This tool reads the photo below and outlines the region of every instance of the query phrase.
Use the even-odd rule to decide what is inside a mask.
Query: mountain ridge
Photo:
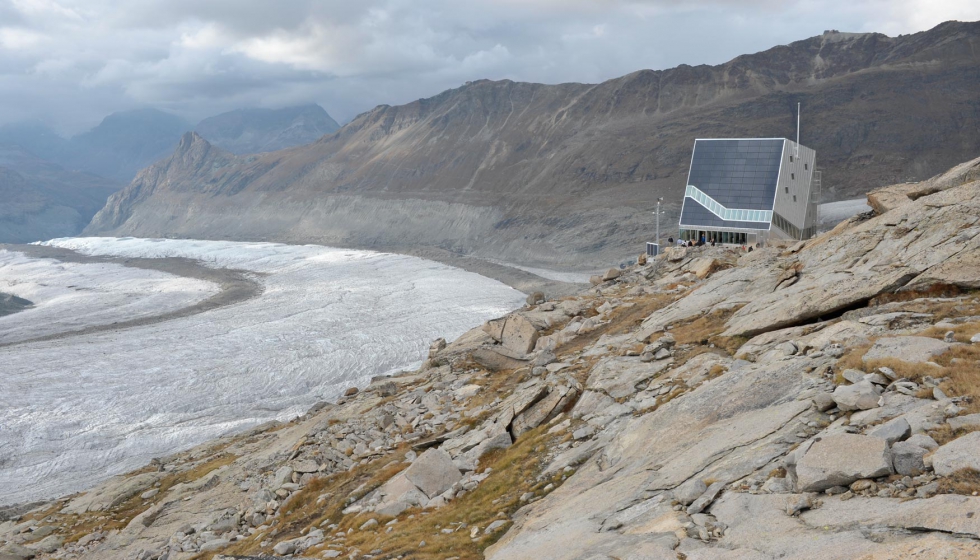
[[[138,205],[126,204],[132,195],[111,199],[105,212],[126,220],[93,218],[89,234],[195,237],[309,242],[387,250],[424,246],[521,263],[580,268],[627,257],[650,239],[652,221],[647,213],[660,195],[667,197],[668,225],[678,210],[694,137],[795,137],[797,101],[803,103],[802,142],[817,150],[817,163],[824,171],[825,199],[853,198],[877,186],[931,176],[980,151],[980,121],[973,92],[980,83],[980,24],[948,22],[926,32],[893,38],[878,34],[827,33],[713,66],[683,66],[663,71],[643,70],[598,84],[544,84],[481,80],[400,106],[383,105],[357,116],[340,130],[312,144],[234,161],[234,169],[186,168],[167,172],[184,183],[170,182]],[[126,188],[148,188],[144,181]]]

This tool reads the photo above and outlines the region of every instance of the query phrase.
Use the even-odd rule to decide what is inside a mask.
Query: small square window
[[[808,163],[805,163],[804,165],[804,169],[807,170],[808,170]]]
[[[785,193],[788,194],[789,192],[788,186],[784,187],[785,189]]]
[[[789,157],[789,161],[792,162],[794,161],[793,157],[791,154]]]
[[[795,180],[795,173],[791,173],[791,180]]]
[[[797,197],[795,194],[793,197],[793,201],[795,202],[797,201]]]

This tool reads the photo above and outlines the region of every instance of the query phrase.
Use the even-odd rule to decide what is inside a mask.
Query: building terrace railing
[[[771,223],[772,219],[772,211],[760,210],[738,209],[727,208],[693,185],[687,185],[685,196],[691,198],[722,219],[728,221],[758,222]]]

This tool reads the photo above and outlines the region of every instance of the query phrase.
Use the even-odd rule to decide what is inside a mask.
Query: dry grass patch
[[[968,413],[980,412],[980,345],[972,344],[955,345],[948,351],[934,358],[932,363],[915,363],[889,358],[864,361],[863,357],[872,345],[866,345],[850,348],[835,364],[835,383],[844,384],[842,372],[847,369],[855,369],[870,372],[882,367],[890,367],[898,376],[920,383],[926,375],[935,378],[949,378],[939,386],[950,397],[967,397],[961,405]],[[935,335],[941,330],[945,335],[945,330],[933,327],[921,333],[925,336]],[[922,391],[920,398],[930,398],[932,393],[931,389]]]
[[[511,393],[516,385],[521,382],[529,371],[529,366],[515,369],[510,369],[490,372],[488,376],[478,380],[474,379],[469,382],[480,384],[482,388],[479,393],[468,399],[467,408],[474,409],[484,405],[488,405],[498,397],[502,399]],[[480,421],[484,415],[472,418],[463,417],[462,423],[467,420]]]
[[[972,469],[962,469],[940,480],[938,492],[941,494],[977,495],[980,491],[980,472]]]
[[[351,531],[342,542],[342,549],[355,548],[362,554],[381,549],[384,558],[402,555],[407,558],[441,560],[449,557],[483,559],[482,551],[506,532],[507,526],[488,536],[482,532],[493,520],[506,520],[523,505],[519,498],[526,492],[543,493],[543,488],[550,483],[557,487],[563,482],[561,474],[539,480],[548,446],[557,443],[561,437],[547,435],[545,425],[525,433],[510,449],[494,451],[483,458],[478,469],[492,468],[491,475],[474,490],[436,510],[411,509],[399,516],[390,533],[385,525],[391,518],[371,513],[342,515],[348,498],[356,489],[358,497],[365,495],[408,466],[403,461],[407,446],[394,455],[350,471],[314,480],[283,505],[282,515],[268,533],[255,535],[222,551],[196,555],[193,560],[207,560],[217,554],[245,555],[262,553],[261,540],[271,540],[273,544],[302,536],[311,528],[322,527],[327,535],[327,542],[303,552],[304,557],[318,557],[321,552],[338,546],[329,540],[337,533]],[[360,526],[373,517],[380,522],[377,528],[361,531]],[[472,526],[480,527],[479,536],[474,540],[469,537]],[[337,529],[326,530],[328,524],[338,524]],[[419,548],[420,541],[426,541],[426,547]]]
[[[547,445],[558,439],[545,433],[548,426],[541,426],[522,436],[511,448],[490,453],[481,460],[480,469],[492,468],[491,475],[474,490],[436,510],[411,509],[400,515],[391,532],[387,532],[385,524],[390,518],[370,513],[343,516],[342,511],[351,492],[364,483],[357,495],[364,495],[407,467],[402,454],[378,467],[367,465],[353,471],[319,479],[300,491],[301,495],[290,500],[281,520],[268,535],[257,535],[224,550],[220,554],[256,554],[260,552],[259,541],[268,539],[275,543],[301,536],[310,528],[335,523],[339,526],[327,534],[327,542],[302,553],[304,557],[318,557],[321,552],[330,548],[330,537],[337,533],[351,531],[343,541],[343,549],[354,548],[364,554],[381,549],[383,557],[403,556],[417,559],[482,558],[482,551],[506,532],[506,526],[491,535],[484,535],[483,531],[490,523],[499,519],[507,520],[521,506],[520,495],[533,491],[539,494],[549,482],[557,487],[562,481],[560,474],[539,481],[538,477],[544,466],[543,459]],[[361,531],[360,526],[373,517],[379,521],[378,528]],[[480,527],[479,536],[474,540],[469,537],[472,526]],[[213,557],[215,552],[194,557],[201,560]],[[317,499],[323,495],[329,496],[318,504]],[[426,547],[419,548],[420,541],[426,541]]]
[[[723,332],[728,321],[742,306],[732,308],[704,314],[694,319],[673,326],[670,332],[678,344],[697,344],[706,345]]]
[[[356,469],[316,479],[292,495],[282,506],[279,518],[271,521],[273,527],[269,531],[256,534],[221,551],[197,554],[192,560],[208,560],[217,554],[230,555],[255,555],[263,553],[261,542],[267,539],[275,543],[300,537],[310,529],[322,526],[327,534],[326,525],[333,523],[341,523],[346,517],[341,513],[347,505],[347,498],[356,492],[357,498],[365,495],[382,484],[409,465],[403,461],[408,448],[407,444],[395,454]],[[345,519],[360,518],[362,524],[367,517],[352,515]],[[326,547],[316,547],[310,551],[322,550]]]
[[[870,349],[873,344],[857,346],[848,348],[842,356],[836,362],[834,368],[838,375],[835,379],[835,383],[839,384],[843,383],[843,378],[839,377],[840,373],[847,369],[855,369],[864,371],[865,364],[863,362],[863,357]]]
[[[980,332],[980,322],[969,322],[956,325],[950,328],[943,328],[934,326],[924,331],[919,335],[939,339],[944,339],[947,332],[953,331],[955,341],[970,344],[971,337]]]
[[[179,484],[196,481],[216,470],[237,460],[238,456],[219,452],[218,455],[200,463],[189,469],[168,475],[159,481],[159,486],[152,487],[159,490],[156,496],[148,500],[142,499],[138,493],[121,504],[106,511],[88,512],[84,514],[67,516],[66,520],[71,532],[66,538],[66,543],[74,542],[97,530],[105,531],[122,529],[130,523],[133,519],[164,499],[171,488]],[[223,450],[229,443],[221,446]]]
[[[561,481],[560,476],[538,481],[538,476],[544,466],[542,459],[548,439],[553,439],[546,434],[546,425],[524,434],[512,448],[487,455],[481,462],[481,468],[492,467],[492,474],[473,491],[439,509],[426,512],[411,510],[400,516],[391,533],[386,533],[383,525],[376,530],[358,532],[357,527],[372,516],[366,515],[343,521],[341,529],[353,528],[354,532],[347,538],[347,545],[356,547],[363,552],[380,549],[388,556],[404,555],[411,558],[440,559],[452,556],[463,558],[482,558],[482,551],[505,532],[507,526],[491,535],[483,535],[483,529],[497,519],[507,520],[521,505],[520,496],[526,492],[540,492],[549,482],[557,486]],[[481,528],[475,543],[469,536],[472,526]],[[428,544],[423,548],[417,547],[423,539]],[[415,519],[407,519],[408,515],[415,515]],[[452,532],[443,533],[444,528]]]
[[[895,302],[907,302],[918,299],[931,298],[952,298],[960,296],[964,294],[963,290],[957,286],[944,284],[935,284],[923,290],[912,290],[883,293],[873,298],[869,301],[868,306],[872,307]]]
[[[655,294],[641,298],[637,298],[633,306],[627,307],[620,306],[611,311],[608,322],[600,325],[595,329],[589,332],[578,336],[555,350],[564,354],[569,354],[583,350],[596,342],[604,335],[614,336],[631,332],[640,326],[647,317],[656,311],[668,305],[677,299],[676,294]]]
[[[731,356],[735,356],[738,351],[749,339],[748,337],[740,336],[727,337],[719,336],[715,336],[710,339],[710,342],[714,343],[717,347],[721,348],[727,352]]]
[[[966,402],[960,405],[969,412],[980,412],[980,344],[956,346],[937,358],[936,362],[943,366],[943,376],[950,379],[940,386],[949,396],[967,397]]]
[[[713,379],[720,376],[729,370],[728,368],[720,364],[714,364],[709,370],[707,379]]]
[[[939,445],[943,445],[957,438],[958,436],[952,429],[949,424],[943,423],[936,428],[927,432]]]

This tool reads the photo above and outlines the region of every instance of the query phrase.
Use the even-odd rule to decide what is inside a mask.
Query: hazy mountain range
[[[0,143],[0,238],[0,242],[21,243],[77,234],[86,226],[91,218],[105,203],[108,196],[122,187],[125,183],[80,171],[69,171],[49,161],[39,158],[21,147]]]
[[[236,154],[246,154],[273,151],[310,143],[339,129],[340,125],[318,105],[308,105],[277,110],[265,109],[242,109],[229,112],[202,120],[195,128],[196,132],[213,144]]]
[[[276,109],[242,109],[207,118],[194,127],[175,115],[154,109],[144,109],[115,113],[108,116],[95,128],[68,139],[61,137],[52,129],[38,122],[16,123],[0,127],[0,187],[5,203],[0,209],[0,242],[23,242],[78,234],[105,203],[107,197],[133,179],[138,171],[170,155],[184,133],[194,128],[217,145],[240,154],[274,150],[309,143],[338,129],[339,125],[318,105]]]
[[[929,31],[900,37],[832,32],[735,59],[719,66],[683,66],[663,71],[644,70],[598,84],[541,84],[482,80],[401,106],[380,106],[355,118],[336,133],[301,147],[249,157],[236,156],[191,133],[184,136],[175,154],[141,172],[127,188],[113,196],[85,232],[92,234],[278,240],[388,249],[428,247],[516,262],[583,267],[637,253],[652,236],[655,198],[665,196],[669,212],[663,226],[674,225],[695,137],[795,137],[797,101],[803,105],[801,142],[817,150],[817,165],[824,173],[824,200],[851,198],[880,185],[926,178],[980,153],[980,23],[946,22]]]

